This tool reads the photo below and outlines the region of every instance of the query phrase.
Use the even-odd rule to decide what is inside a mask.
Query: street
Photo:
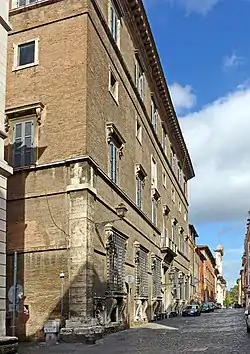
[[[250,350],[250,335],[246,331],[244,316],[244,310],[230,309],[226,310],[217,310],[215,313],[203,314],[199,317],[191,318],[181,317],[168,319],[158,323],[152,323],[108,336],[103,339],[93,346],[88,346],[81,344],[59,344],[49,348],[48,347],[33,345],[22,345],[18,354],[61,354],[65,353],[70,354],[84,353],[91,354],[123,354],[127,353],[132,354],[136,353],[139,354],[161,354],[169,353],[174,354],[185,353],[204,352],[207,354],[227,354],[232,353],[245,354],[249,354]]]

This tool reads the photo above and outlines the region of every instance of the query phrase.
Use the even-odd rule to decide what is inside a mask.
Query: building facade
[[[202,287],[203,287],[202,292],[203,292],[202,297],[204,300],[204,302],[216,301],[216,281],[218,272],[216,266],[216,262],[214,257],[211,251],[208,246],[203,245],[198,247],[203,257],[203,275],[204,281]]]
[[[196,239],[199,237],[194,225],[189,224],[189,249],[190,271],[190,299],[192,302],[199,303],[201,302],[201,295],[199,287],[200,281],[199,276],[200,258],[196,250],[197,246],[196,245]]]
[[[0,337],[5,336],[6,301],[6,208],[7,186],[7,178],[12,174],[12,168],[7,163],[4,158],[4,140],[6,137],[4,126],[5,116],[5,95],[7,55],[7,34],[11,29],[9,22],[8,14],[9,4],[8,0],[2,0],[0,3]]]
[[[224,306],[224,302],[226,297],[226,282],[223,276],[223,258],[224,252],[223,247],[219,244],[216,249],[215,252],[216,265],[218,273],[216,279],[216,301],[223,306]]]
[[[242,267],[240,272],[241,278],[242,299],[242,304],[246,306],[247,307],[249,307],[250,303],[250,218],[248,217],[246,226],[246,230],[244,242],[244,250],[242,258]],[[250,213],[249,211],[249,215],[250,217]]]
[[[187,183],[195,175],[171,100],[157,51],[142,2],[138,0],[72,0],[44,1],[12,0],[10,16],[13,29],[9,36],[8,51],[7,98],[5,129],[7,133],[6,156],[14,169],[8,196],[8,288],[13,284],[13,252],[18,251],[17,274],[18,284],[24,288],[24,299],[19,308],[17,331],[20,337],[40,338],[45,320],[60,316],[67,320],[67,327],[73,329],[94,319],[101,324],[127,324],[151,320],[158,314],[180,308],[188,301],[190,280],[188,250],[188,202]]]

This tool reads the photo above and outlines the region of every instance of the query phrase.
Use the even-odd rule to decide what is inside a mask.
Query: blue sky
[[[209,245],[213,250],[219,242],[225,247],[224,263],[224,274],[230,286],[236,281],[240,270],[247,212],[250,208],[250,155],[249,151],[250,119],[250,47],[249,42],[250,24],[249,20],[250,0],[143,0],[145,5],[172,97],[196,171],[196,178],[190,182],[190,222],[194,223],[200,236],[199,243]]]

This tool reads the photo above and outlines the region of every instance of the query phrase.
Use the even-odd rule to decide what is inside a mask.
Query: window
[[[113,141],[111,141],[109,145],[110,149],[110,177],[113,182],[117,183],[118,167],[118,149],[116,143]]]
[[[167,150],[167,134],[165,129],[163,126],[162,133],[162,147],[165,154],[166,154]]]
[[[151,121],[155,131],[157,132],[157,124],[158,116],[157,109],[155,103],[153,99],[151,99]]]
[[[145,98],[145,76],[141,66],[138,60],[137,59],[135,66],[135,80],[136,86],[138,90],[140,96],[143,101]]]
[[[13,150],[13,167],[18,167],[29,166],[34,164],[34,122],[32,120],[28,121],[18,122],[14,123],[14,129]]]
[[[27,5],[43,1],[44,0],[14,0],[16,1],[12,1],[12,9],[16,7],[26,6]]]
[[[188,193],[187,188],[187,182],[184,178],[183,187],[184,194],[187,198],[188,194],[187,191]]]
[[[142,143],[142,127],[138,119],[136,121],[136,135],[137,139],[141,145]]]
[[[135,257],[135,283],[136,287],[135,292],[136,290],[136,295],[140,297],[148,297],[148,251],[138,244],[136,243],[135,248],[136,246]]]
[[[174,173],[176,173],[176,164],[177,158],[176,160],[176,155],[173,150],[172,148],[171,150],[171,166]]]
[[[161,259],[157,258],[159,257],[154,257],[152,260],[152,272],[153,290],[153,298],[157,298],[162,297],[161,288]]]
[[[182,211],[182,205],[180,201],[179,201],[178,205],[178,209],[181,214]]]
[[[142,206],[142,188],[143,182],[140,176],[137,176],[136,181],[136,203],[137,205],[141,210]]]
[[[110,69],[109,74],[109,91],[115,100],[118,102],[118,82],[115,77],[112,71]]]
[[[187,221],[187,214],[188,213],[184,212],[184,216],[182,217],[184,217],[184,221]]]
[[[107,123],[106,125],[106,129],[107,139],[109,146],[109,176],[112,181],[116,183],[118,182],[118,176],[119,162],[121,159],[123,155],[123,150],[125,142],[125,141],[116,127],[113,123]]]
[[[115,231],[108,231],[109,234],[106,247],[107,249],[107,269],[108,289],[112,291],[123,292],[124,290],[125,264],[125,260],[126,240],[124,236]]]
[[[182,170],[179,164],[178,165],[178,182],[182,188],[183,178],[182,180],[183,173],[182,175]]]
[[[152,188],[157,188],[157,166],[156,162],[152,156],[151,157],[151,184]]]
[[[167,177],[165,172],[163,172],[163,185],[165,189],[167,186]]]
[[[152,198],[152,221],[155,226],[157,223],[157,200],[154,198]]]
[[[171,198],[174,203],[176,198],[175,195],[175,191],[174,187],[172,187],[171,192]]]
[[[119,38],[120,24],[120,20],[116,10],[112,1],[110,1],[110,18],[109,25],[112,36],[117,45],[119,45]]]
[[[147,175],[141,164],[137,164],[135,165],[136,183],[136,203],[139,208],[142,209],[142,193],[145,182],[145,179]]]
[[[14,57],[13,70],[16,70],[33,66],[38,65],[38,39],[36,39],[31,41],[14,45]]]

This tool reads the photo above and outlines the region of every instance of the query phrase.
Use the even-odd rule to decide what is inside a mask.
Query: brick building
[[[197,253],[197,249],[196,240],[199,236],[194,226],[190,224],[189,227],[189,249],[190,271],[190,299],[194,301],[195,302],[201,302],[200,282],[201,280],[199,275],[201,259],[199,254]]]
[[[216,261],[209,247],[203,245],[199,245],[198,247],[203,257],[203,271],[200,272],[203,273],[203,278],[204,280],[202,292],[202,297],[205,301],[203,302],[216,301],[216,281],[218,273],[216,265]]]
[[[6,75],[7,53],[7,34],[11,29],[8,16],[8,0],[2,0],[0,3],[0,337],[6,336],[5,335],[6,301],[6,208],[7,186],[7,178],[12,174],[12,168],[8,165],[4,159],[4,140],[6,137],[4,126],[5,116],[5,93]]]
[[[141,0],[44,0],[38,1],[12,0],[10,14],[13,29],[9,36],[8,54],[6,128],[8,135],[6,157],[15,169],[11,178],[8,200],[8,287],[12,285],[12,267],[13,251],[18,251],[18,283],[24,287],[24,301],[19,311],[18,324],[18,336],[39,337],[45,320],[59,316],[69,319],[67,326],[74,328],[94,317],[104,324],[149,321],[157,314],[183,305],[189,299],[188,217],[187,183],[194,175],[192,164],[181,132],[143,5]],[[130,301],[128,301],[128,275],[132,275]]]

